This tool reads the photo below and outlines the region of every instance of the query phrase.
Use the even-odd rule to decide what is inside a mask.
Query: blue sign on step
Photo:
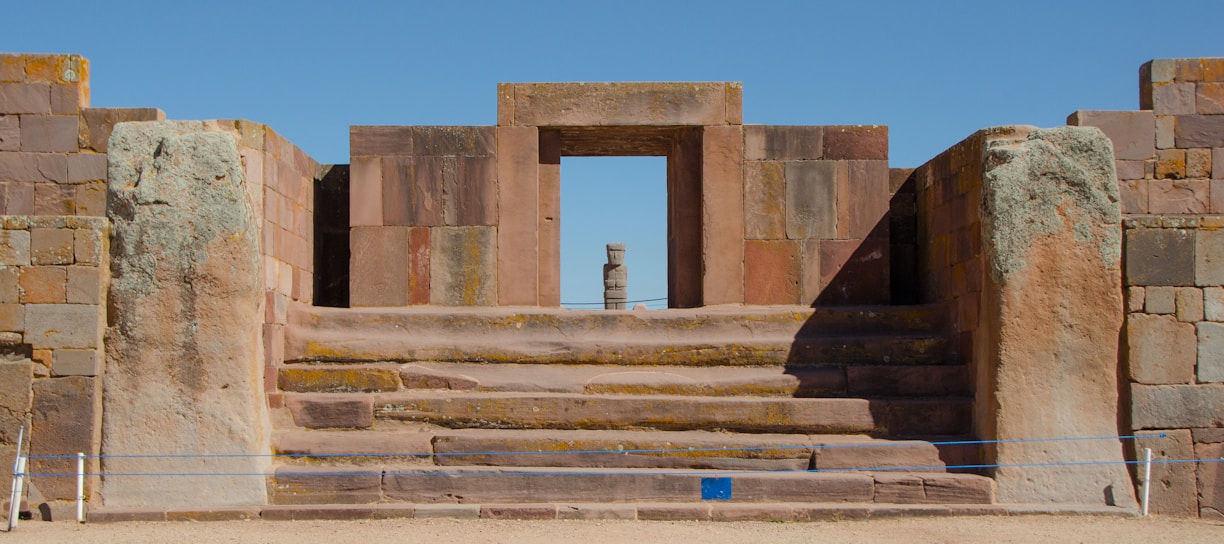
[[[701,480],[701,496],[702,500],[717,500],[724,501],[731,500],[732,496],[732,479],[728,477],[703,477]]]

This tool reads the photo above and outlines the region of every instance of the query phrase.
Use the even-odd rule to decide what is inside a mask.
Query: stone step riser
[[[328,431],[277,432],[273,441],[277,453],[303,456],[282,458],[286,464],[382,465],[393,461],[427,465],[450,466],[649,468],[737,470],[765,470],[904,469],[940,472],[947,464],[964,465],[977,462],[978,446],[969,444],[934,444],[923,441],[882,441],[860,436],[754,435],[699,432],[438,430],[430,432]]]
[[[330,394],[286,394],[285,403],[297,426],[308,428],[372,428],[376,419],[424,423],[451,428],[528,429],[720,430],[753,433],[868,434],[876,436],[918,436],[963,435],[970,433],[971,399],[910,400],[818,399],[658,396],[486,394],[479,393],[423,394],[396,393],[364,395]]]
[[[898,397],[967,396],[971,390],[966,366],[868,366],[820,368],[696,369],[685,367],[630,367],[595,365],[569,366],[545,365],[491,365],[434,363],[427,366],[416,364],[292,365],[279,369],[278,384],[281,391],[311,393],[372,393],[422,389],[497,392],[530,392],[645,395],[819,397],[874,396]]]
[[[965,474],[923,473],[784,472],[776,473],[738,473],[715,471],[670,472],[617,470],[613,471],[548,469],[540,470],[481,469],[476,467],[443,469],[412,467],[355,468],[279,466],[270,487],[272,504],[468,503],[525,503],[560,502],[607,503],[643,501],[658,502],[691,502],[703,500],[703,486],[729,485],[731,502],[864,503],[908,504],[992,504],[995,499],[994,481],[989,478]]]

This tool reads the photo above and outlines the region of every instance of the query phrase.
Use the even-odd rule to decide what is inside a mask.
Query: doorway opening
[[[629,309],[641,302],[651,310],[668,308],[668,201],[667,158],[660,156],[583,157],[563,156],[561,160],[560,293],[562,306],[571,309],[602,309],[604,287],[602,277],[603,265],[607,262],[606,243],[622,242],[626,245],[625,262],[629,269],[627,298]]]

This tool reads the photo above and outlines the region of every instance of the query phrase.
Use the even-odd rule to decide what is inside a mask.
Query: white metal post
[[[77,456],[77,485],[76,489],[77,493],[77,509],[76,516],[79,523],[85,523],[84,508],[84,501],[85,497],[84,492],[85,464],[85,453],[79,452]]]
[[[1149,513],[1150,483],[1151,477],[1152,452],[1151,448],[1145,448],[1145,459],[1143,485],[1142,515],[1146,517]]]
[[[9,517],[8,518],[8,531],[12,531],[16,528],[18,519],[20,512],[20,497],[22,487],[20,483],[21,476],[24,471],[23,459],[21,454],[24,435],[24,425],[20,428],[16,449],[17,453],[13,467],[13,477],[11,489]]]

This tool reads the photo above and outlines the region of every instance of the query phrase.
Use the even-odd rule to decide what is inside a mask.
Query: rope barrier
[[[515,456],[538,455],[638,454],[653,453],[767,451],[844,449],[891,447],[910,447],[1034,443],[1067,442],[1114,440],[1133,440],[1143,438],[1166,438],[1168,434],[1160,433],[1151,435],[1127,435],[1025,439],[972,440],[898,442],[826,444],[808,444],[734,447],[618,449],[588,450],[564,450],[540,452],[503,451],[450,452],[428,453],[323,453],[319,454],[297,453],[231,453],[209,454],[142,454],[88,455],[87,458],[106,459],[239,458],[264,457],[322,458],[367,457],[435,457],[464,456]],[[30,455],[26,459],[76,459],[78,455]]]

